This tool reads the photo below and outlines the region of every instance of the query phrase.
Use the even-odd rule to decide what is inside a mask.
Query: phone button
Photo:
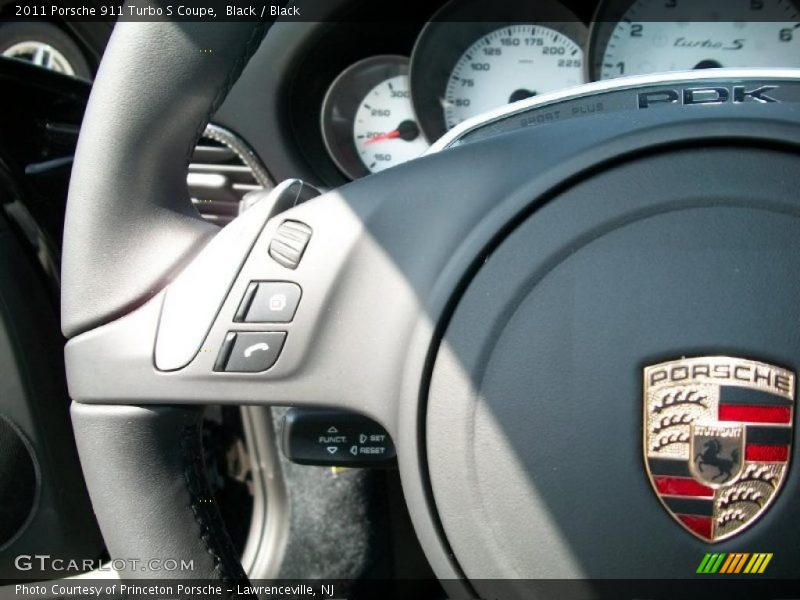
[[[286,332],[228,332],[219,354],[214,370],[227,372],[254,373],[266,371],[274,365],[282,350],[286,336]]]

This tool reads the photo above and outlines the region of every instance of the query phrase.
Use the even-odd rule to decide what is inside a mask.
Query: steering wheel
[[[199,442],[199,408],[214,403],[333,407],[364,414],[384,426],[395,443],[406,502],[427,558],[440,578],[462,581],[477,594],[488,579],[681,578],[693,576],[703,553],[766,549],[774,554],[771,576],[791,576],[800,552],[790,532],[800,529],[797,473],[790,471],[765,516],[729,539],[703,539],[675,523],[651,488],[642,449],[643,368],[684,357],[726,356],[761,361],[795,372],[800,365],[800,195],[800,72],[788,70],[717,70],[614,80],[526,101],[469,122],[450,133],[427,156],[300,203],[301,183],[288,182],[221,231],[203,222],[190,206],[184,171],[196,140],[264,35],[265,25],[234,23],[121,23],[116,27],[95,83],[82,129],[70,191],[64,246],[62,315],[74,428],[88,488],[111,557],[192,558],[195,572],[166,574],[234,581],[244,578],[204,480]],[[240,307],[252,281],[294,283],[302,293],[292,321],[267,325],[242,321]],[[270,357],[256,370],[236,359],[255,340]]]

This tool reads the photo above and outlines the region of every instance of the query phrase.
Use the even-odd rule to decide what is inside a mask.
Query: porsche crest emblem
[[[707,542],[716,542],[740,533],[755,522],[769,507],[784,483],[788,467],[793,434],[795,375],[791,372],[768,364],[732,357],[715,356],[684,359],[649,366],[644,369],[644,450],[646,466],[651,483],[661,503],[670,515],[689,532]]]

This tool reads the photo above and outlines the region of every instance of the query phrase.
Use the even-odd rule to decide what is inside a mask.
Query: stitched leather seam
[[[200,528],[200,538],[214,565],[214,571],[219,580],[227,584],[233,584],[247,580],[225,531],[223,523],[207,481],[204,468],[201,440],[197,422],[184,427],[180,441],[185,483],[190,497],[190,508],[196,521]],[[238,595],[233,593],[230,597],[234,599]]]
[[[250,36],[244,45],[240,53],[231,66],[225,78],[216,93],[210,105],[198,127],[185,153],[185,165],[189,164],[196,145],[210,120],[224,100],[263,38],[267,31],[271,26],[273,22],[259,22],[253,26]]]

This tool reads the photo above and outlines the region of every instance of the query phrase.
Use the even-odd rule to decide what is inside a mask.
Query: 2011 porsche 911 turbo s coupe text
[[[80,32],[88,55],[103,56],[94,78],[72,76],[57,55],[20,51],[0,61],[0,191],[0,366],[0,593],[10,597],[307,598],[791,598],[800,593],[799,490],[795,425],[796,379],[800,367],[800,6],[793,0],[455,0],[408,3],[343,0],[249,3],[201,2],[15,4],[0,28],[42,23]]]

